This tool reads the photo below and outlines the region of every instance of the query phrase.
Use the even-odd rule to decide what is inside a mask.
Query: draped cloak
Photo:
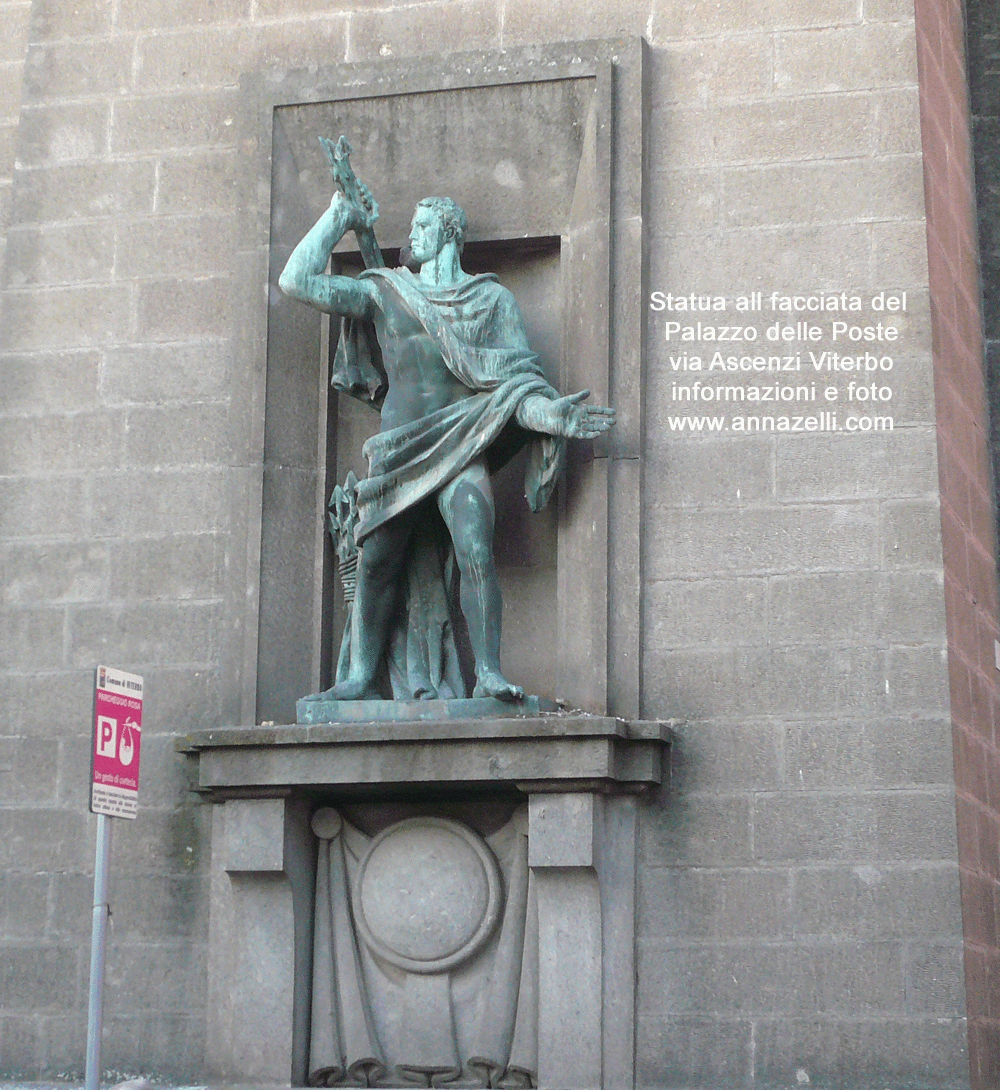
[[[402,306],[419,321],[439,349],[447,368],[473,395],[408,424],[374,435],[362,449],[370,464],[368,477],[358,484],[359,522],[355,537],[359,545],[377,526],[440,490],[472,461],[485,453],[491,472],[501,467],[526,440],[532,444],[524,490],[532,510],[541,510],[552,494],[564,456],[565,439],[524,431],[512,422],[519,403],[531,395],[557,398],[530,348],[515,298],[490,274],[480,274],[448,288],[428,287],[407,269],[368,269],[360,275],[377,283],[383,307]],[[386,373],[372,323],[344,319],[331,379],[335,388],[379,405],[387,387]]]
[[[474,460],[484,455],[491,473],[506,463],[526,442],[529,446],[524,491],[531,510],[539,511],[552,495],[565,457],[565,439],[524,430],[514,419],[518,407],[528,396],[558,397],[532,353],[516,301],[491,273],[474,276],[445,288],[426,285],[407,269],[372,268],[359,274],[377,285],[380,307],[388,321],[395,307],[416,318],[436,346],[450,372],[471,391],[470,396],[402,426],[375,434],[363,447],[370,473],[357,484],[358,521],[353,535],[358,546],[385,522],[435,495]],[[387,644],[386,658],[394,697],[465,695],[456,645],[455,628],[461,629],[450,543],[435,509],[414,530],[398,623]],[[336,389],[380,407],[389,383],[382,355],[393,350],[392,343],[379,344],[373,322],[343,318],[330,381]],[[348,668],[352,626],[347,623],[337,674],[341,681]]]

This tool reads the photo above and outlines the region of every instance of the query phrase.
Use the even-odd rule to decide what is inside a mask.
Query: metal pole
[[[89,999],[85,1090],[100,1090],[101,1043],[103,1022],[103,999],[108,922],[110,913],[108,899],[112,820],[104,814],[98,814],[96,844]]]

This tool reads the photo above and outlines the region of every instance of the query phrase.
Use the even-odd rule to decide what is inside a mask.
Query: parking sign
[[[137,813],[143,692],[143,680],[141,676],[98,665],[95,683],[94,720],[90,809],[93,813],[116,817],[135,818]]]

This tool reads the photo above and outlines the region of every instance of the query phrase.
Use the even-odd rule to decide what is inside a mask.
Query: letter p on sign
[[[99,715],[97,723],[97,737],[96,752],[98,756],[114,758],[116,753],[117,720],[111,717]]]

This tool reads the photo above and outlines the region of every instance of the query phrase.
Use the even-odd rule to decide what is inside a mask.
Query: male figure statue
[[[491,276],[471,276],[459,263],[467,226],[466,214],[449,198],[429,198],[417,204],[410,233],[411,255],[420,270],[369,268],[356,279],[326,273],[331,252],[346,232],[371,230],[371,213],[338,191],[322,216],[294,250],[278,282],[284,293],[345,320],[334,366],[333,385],[381,405],[381,431],[364,446],[370,467],[368,478],[358,483],[358,523],[355,533],[360,551],[348,674],[325,695],[336,700],[377,698],[374,686],[397,604],[398,585],[418,519],[428,503],[436,503],[450,536],[460,574],[460,600],[475,661],[475,696],[492,696],[512,702],[523,698],[523,689],[505,679],[500,666],[501,595],[493,551],[494,505],[489,469],[503,463],[528,438],[540,439],[527,482],[528,501],[537,511],[552,491],[565,438],[592,439],[613,426],[615,410],[582,404],[590,391],[562,397],[547,383],[530,349],[515,298]]]

